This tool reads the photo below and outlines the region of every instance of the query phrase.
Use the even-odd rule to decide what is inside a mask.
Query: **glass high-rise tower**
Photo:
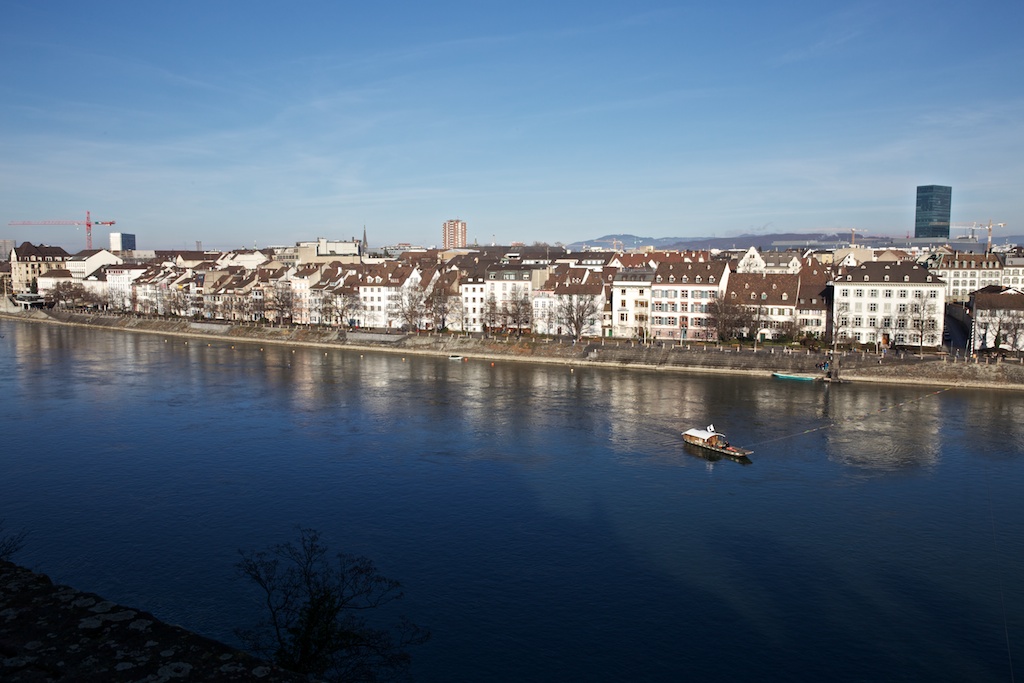
[[[952,188],[948,186],[929,185],[917,187],[917,196],[915,226],[915,238],[939,237],[948,239],[950,234],[950,213]]]

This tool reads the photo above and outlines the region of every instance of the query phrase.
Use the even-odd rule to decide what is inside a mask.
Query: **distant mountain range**
[[[762,250],[771,248],[778,243],[817,245],[835,243],[847,244],[851,236],[846,233],[774,233],[772,234],[745,234],[729,237],[699,237],[693,238],[671,237],[658,238],[637,236],[629,234],[613,234],[590,240],[585,240],[566,245],[568,249],[577,251],[585,249],[624,250],[641,249],[649,246],[659,250],[745,249],[753,246]],[[857,233],[856,239],[876,242],[880,240],[889,240],[898,245],[904,238],[886,235],[869,235]],[[1024,236],[994,236],[993,245],[1012,244],[1024,244]],[[976,243],[954,240],[950,242],[965,244],[984,244],[985,236],[979,236]]]

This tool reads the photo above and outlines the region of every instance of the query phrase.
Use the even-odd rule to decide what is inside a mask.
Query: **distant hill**
[[[773,234],[745,234],[729,237],[698,237],[690,238],[674,237],[656,238],[622,234],[607,235],[598,239],[581,241],[566,245],[570,250],[595,249],[623,249],[628,250],[652,247],[658,250],[744,249],[754,246],[760,249],[770,248],[773,243],[781,241],[829,241],[842,239],[834,233],[775,233]]]
[[[586,249],[615,250],[619,249],[630,250],[652,247],[657,250],[745,249],[753,246],[761,250],[770,249],[778,242],[797,243],[848,243],[849,234],[825,233],[773,233],[771,234],[745,234],[728,237],[697,237],[693,238],[671,237],[658,238],[637,236],[629,234],[614,234],[591,240],[585,240],[566,245],[568,249],[575,251]],[[1024,244],[1024,236],[1002,236],[993,239],[993,245],[1016,244]],[[857,240],[892,240],[894,246],[899,246],[902,238],[883,235],[865,235],[857,234]],[[980,243],[984,249],[984,238],[981,238]]]

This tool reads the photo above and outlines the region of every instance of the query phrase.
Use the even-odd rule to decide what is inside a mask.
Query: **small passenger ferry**
[[[716,432],[713,424],[703,429],[690,429],[682,433],[683,440],[687,443],[726,455],[739,458],[749,456],[754,451],[731,445],[723,434]]]

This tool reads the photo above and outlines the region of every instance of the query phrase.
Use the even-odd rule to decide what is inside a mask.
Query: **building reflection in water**
[[[8,375],[13,387],[36,392],[93,391],[97,400],[119,400],[133,376],[148,373],[161,363],[177,363],[175,387],[168,387],[169,400],[216,401],[218,386],[258,375],[271,389],[288,395],[297,416],[330,407],[332,425],[340,433],[353,429],[379,430],[384,435],[396,422],[421,413],[428,436],[431,423],[457,417],[485,447],[466,455],[475,458],[504,458],[510,453],[526,461],[565,457],[535,440],[535,433],[553,429],[606,438],[619,452],[623,464],[663,457],[668,465],[714,467],[684,453],[678,436],[684,429],[713,423],[734,442],[746,446],[766,444],[760,456],[793,457],[806,433],[822,432],[821,449],[830,460],[856,469],[886,471],[935,466],[940,459],[942,430],[949,427],[943,403],[954,398],[927,388],[790,383],[751,377],[696,375],[564,366],[550,366],[354,352],[337,349],[293,349],[283,346],[234,343],[226,339],[207,340],[127,334],[35,324],[11,325],[6,341],[13,346],[17,364]],[[1006,442],[1019,443],[1024,435],[1024,409],[1013,395],[994,392],[981,407],[974,397],[963,413],[963,428],[986,431],[992,423],[1011,426]],[[39,378],[53,377],[62,363],[70,374],[70,381],[48,384]],[[444,451],[443,434],[436,434],[430,448]]]

